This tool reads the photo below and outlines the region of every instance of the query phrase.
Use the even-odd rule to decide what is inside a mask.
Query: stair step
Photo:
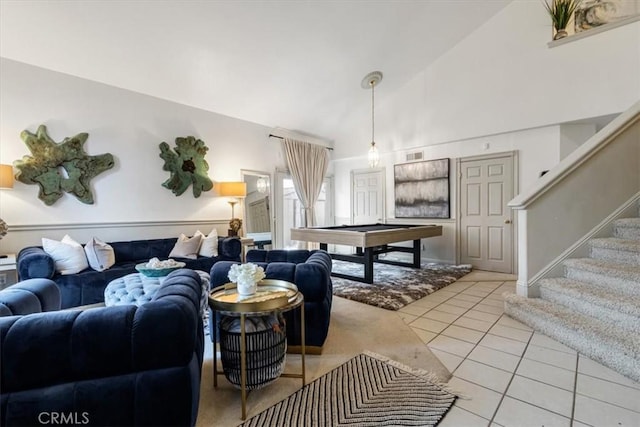
[[[505,313],[544,334],[603,364],[635,381],[640,381],[640,334],[631,334],[627,330],[580,313],[558,304],[538,298],[526,298],[513,294],[505,293]]]
[[[563,262],[566,268],[565,277],[583,282],[592,283],[604,287],[609,287],[615,292],[631,296],[640,296],[640,266],[588,258],[579,258],[575,259],[568,259]]]
[[[615,323],[635,333],[640,330],[640,296],[630,296],[614,292],[609,288],[565,278],[553,278],[540,280],[541,299],[563,305],[568,308],[604,321]]]
[[[640,265],[640,240],[636,240],[615,238],[598,238],[596,239],[591,239],[589,242],[591,249],[591,257],[602,260],[607,260],[620,263],[636,265]]]
[[[614,237],[625,239],[640,240],[640,218],[622,218],[614,221]]]

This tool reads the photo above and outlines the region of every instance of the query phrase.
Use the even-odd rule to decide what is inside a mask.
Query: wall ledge
[[[573,34],[561,39],[557,40],[553,40],[547,43],[548,48],[553,48],[598,34],[635,22],[640,21],[640,15],[636,15],[616,22],[606,24],[578,33]]]
[[[143,227],[173,226],[196,225],[194,226],[217,224],[227,224],[229,220],[162,220],[158,221],[138,221],[116,222],[79,223],[55,224],[27,224],[17,225],[13,224],[9,226],[9,233],[33,231],[46,230],[75,229],[83,229],[120,228]]]

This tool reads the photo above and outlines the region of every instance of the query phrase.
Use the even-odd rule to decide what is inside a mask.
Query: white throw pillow
[[[109,268],[115,264],[115,256],[113,248],[111,246],[95,237],[94,237],[88,241],[84,248],[89,266],[96,271],[103,271]]]
[[[46,238],[41,239],[44,251],[54,259],[56,271],[63,275],[75,274],[88,268],[88,262],[82,245],[75,241],[70,236],[66,235],[61,241],[58,241]]]
[[[178,239],[174,247],[169,255],[170,258],[175,257],[181,258],[196,259],[202,236],[200,235],[195,235],[191,238],[187,238],[184,234],[181,234]]]
[[[206,257],[218,257],[218,234],[216,229],[213,229],[206,237],[200,230],[196,231],[195,236],[201,236],[201,242],[199,250],[198,255]]]

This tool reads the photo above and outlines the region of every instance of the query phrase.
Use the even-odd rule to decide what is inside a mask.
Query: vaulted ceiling
[[[405,83],[506,6],[512,0],[399,0],[233,1],[109,0],[77,1],[1,0],[0,5],[0,56],[271,127],[282,127],[333,140],[338,139],[352,111],[370,108],[370,94],[359,86],[362,79],[369,71],[381,70],[385,78],[375,94],[381,100]]]

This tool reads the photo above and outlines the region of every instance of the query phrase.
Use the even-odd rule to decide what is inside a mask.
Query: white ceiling
[[[360,88],[361,79],[370,71],[381,70],[385,79],[375,91],[378,100],[401,86],[506,6],[511,0],[412,0],[238,1],[167,1],[158,0],[78,1],[0,0],[0,56],[272,127],[282,127],[333,140],[338,139],[352,110],[370,109],[370,92]]]

